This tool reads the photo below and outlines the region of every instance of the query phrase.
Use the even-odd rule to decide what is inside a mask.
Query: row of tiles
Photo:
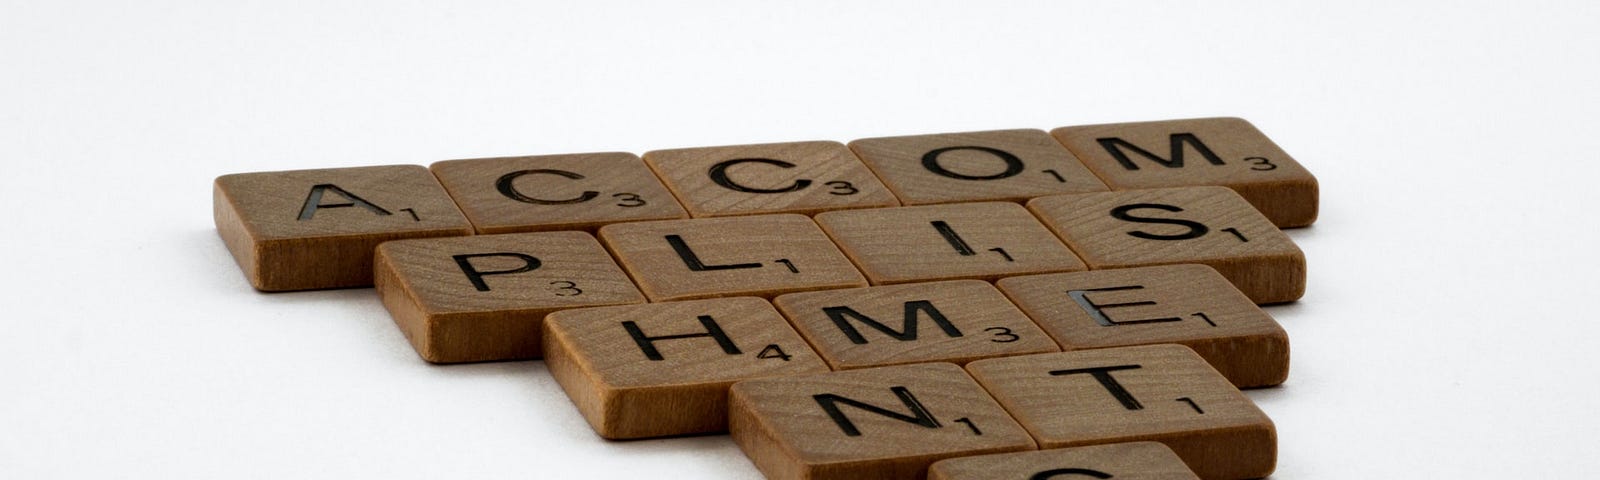
[[[621,385],[635,387],[794,373],[786,368],[850,369],[930,361],[964,362],[991,357],[1145,344],[1180,343],[1197,351],[1238,387],[1280,385],[1288,375],[1290,344],[1283,328],[1214,270],[1202,265],[1174,265],[1007,277],[995,283],[962,280],[788,293],[770,299],[743,297],[652,303],[607,292],[614,285],[596,275],[580,283],[511,268],[511,279],[496,279],[494,287],[453,296],[417,289],[414,280],[397,270],[380,275],[379,296],[399,327],[423,358],[436,364],[549,357],[549,351],[580,349],[564,340],[599,343],[582,349],[593,350],[600,360],[589,365]],[[531,302],[521,293],[554,291],[558,301]],[[781,357],[785,362],[752,362],[748,360]],[[674,342],[678,338],[705,338],[709,341]],[[604,297],[577,299],[598,290]],[[791,355],[807,360],[789,363]]]
[[[992,200],[1023,201],[1046,195],[1171,186],[1220,185],[1233,189],[1278,227],[1304,226],[1316,218],[1317,190],[1315,179],[1246,121],[1220,118],[1061,128],[1051,134],[1038,130],[1012,130],[854,140],[848,147],[836,142],[804,142],[652,151],[641,158],[625,153],[585,154],[445,161],[431,167],[393,166],[235,174],[218,177],[214,190],[217,227],[256,288],[273,291],[360,286],[371,284],[363,270],[306,259],[368,250],[380,240],[424,236],[580,229],[589,230],[618,222],[776,213],[816,214],[821,211]],[[302,271],[288,276],[262,270],[263,264]],[[269,258],[278,246],[300,255]],[[355,267],[365,266],[358,258],[343,260]]]
[[[757,467],[771,479],[922,478],[931,463],[943,459],[996,453],[1150,440],[1166,445],[1202,479],[1260,478],[1273,472],[1276,462],[1276,426],[1257,406],[1191,350],[1181,345],[1163,344],[979,359],[962,366],[950,363],[926,363],[750,379],[702,385],[680,384],[653,387],[615,388],[591,367],[605,352],[555,350],[547,360],[551,372],[595,430],[608,438],[633,438],[726,431]],[[769,357],[766,362],[797,362],[801,359]]]
[[[1022,207],[1007,202],[827,212],[814,220],[800,215],[774,215],[616,224],[601,228],[599,241],[585,232],[544,232],[398,240],[378,246],[373,270],[378,291],[425,358],[441,363],[526,358],[538,344],[511,332],[530,332],[537,329],[537,319],[553,311],[579,307],[736,296],[774,297],[794,292],[880,285],[956,279],[994,280],[1017,275],[1084,271],[1085,264]],[[1064,235],[1096,271],[1145,266],[1194,263],[1209,265],[1250,303],[1298,298],[1305,284],[1304,256],[1279,230],[1264,225],[1180,240],[1137,238],[1085,244],[1074,235]],[[1174,192],[1155,190],[1090,194],[1086,196],[1134,196],[1200,192],[1237,200],[1230,190],[1218,187],[1195,187]],[[1136,255],[1128,262],[1101,262],[1100,252]],[[444,333],[453,325],[495,334]],[[831,216],[863,217],[860,222],[830,223]],[[1257,215],[1247,206],[1235,205],[1235,213]],[[1200,214],[1203,204],[1180,203]],[[886,272],[911,272],[916,274],[885,278]]]
[[[1039,197],[1022,206],[1004,201],[822,212],[813,218],[791,214],[620,223],[601,227],[597,235],[651,302],[736,295],[770,296],[791,291],[965,278],[994,279],[1007,275],[1199,262],[1216,268],[1259,304],[1297,300],[1304,292],[1305,258],[1297,245],[1233,192],[1224,187],[1190,187]],[[390,236],[281,241],[247,240],[221,229],[241,264],[257,286],[298,285],[334,277],[351,286],[372,284],[371,248]],[[462,255],[482,255],[487,263],[496,257],[542,257],[518,250],[524,237],[500,235],[449,236],[393,249],[422,249],[435,261]],[[452,232],[412,232],[432,239]],[[554,266],[582,264],[558,261]]]
[[[809,214],[827,210],[980,201],[1021,201],[1047,195],[1134,189],[1213,185],[1234,187],[1280,227],[1306,226],[1315,221],[1316,179],[1247,121],[1234,118],[1200,119],[1058,128],[1049,134],[1041,130],[1006,130],[861,139],[848,144],[820,141],[653,150],[639,158],[627,152],[463,160],[436,162],[431,169],[481,233],[503,233],[544,227],[553,221],[599,225],[623,216],[638,220],[782,213]],[[592,217],[557,215],[563,209],[530,210],[507,200],[553,207],[610,200],[612,212],[588,212]],[[653,205],[649,199],[674,199]]]

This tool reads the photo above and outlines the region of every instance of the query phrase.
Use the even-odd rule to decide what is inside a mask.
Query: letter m
[[[847,306],[824,307],[824,312],[843,333],[855,344],[867,344],[868,341],[850,320],[852,319],[881,332],[899,341],[912,341],[918,338],[919,314],[926,314],[948,337],[959,337],[964,336],[929,300],[909,301],[904,304],[904,320],[900,330],[896,330]]]
[[[1139,170],[1140,168],[1126,152],[1129,150],[1157,164],[1170,168],[1180,168],[1184,166],[1185,152],[1186,148],[1192,148],[1213,165],[1225,165],[1224,161],[1211,150],[1195,135],[1191,133],[1177,133],[1170,135],[1170,149],[1169,158],[1163,158],[1138,146],[1132,144],[1118,137],[1100,138],[1095,140],[1127,170]]]

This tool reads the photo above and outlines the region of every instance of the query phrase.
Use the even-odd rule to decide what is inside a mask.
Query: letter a
[[[336,208],[360,206],[380,216],[392,215],[389,211],[377,205],[367,201],[333,184],[320,184],[312,187],[304,203],[298,219],[302,221],[313,219],[317,209],[328,208]],[[326,204],[322,203],[322,199],[326,192],[330,190],[334,193],[347,199],[348,203],[336,203]]]

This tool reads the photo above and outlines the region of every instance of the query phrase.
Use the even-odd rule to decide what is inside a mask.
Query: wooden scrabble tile
[[[599,230],[601,238],[651,301],[681,300],[730,296],[754,296],[769,297],[795,291],[866,286],[866,280],[810,218],[795,213],[757,216],[644,222],[607,225]]]
[[[946,458],[979,454],[1031,450],[1035,445],[1026,432],[992,398],[955,364],[927,363],[738,382],[730,392],[730,431],[735,442],[768,479],[922,479],[930,463]]]
[[[421,357],[433,363],[450,363],[538,358],[541,354],[541,337],[545,315],[556,310],[580,307],[643,303],[644,297],[594,238],[584,232],[545,232],[395,241],[378,246],[375,264],[375,284],[384,305]]]
[[[659,150],[645,153],[643,158],[696,218],[773,213],[793,213],[810,214],[825,210],[895,206],[900,205],[893,194],[841,143],[828,141],[797,142]]]
[[[1285,329],[1213,269],[1202,264],[1177,265],[1013,277],[999,280],[998,287],[1066,350],[1173,343],[1189,346],[1234,384],[1240,388],[1278,385],[1288,377],[1289,343]]]
[[[638,157],[630,153],[588,153],[581,154],[511,157],[444,161],[431,164],[431,169],[480,234],[565,230],[593,230],[604,224],[632,221],[677,219],[688,218],[688,214]]]
[[[214,219],[218,232],[253,287],[265,291],[281,291],[372,286],[372,251],[379,243],[393,239],[470,235],[473,229],[444,190],[424,167],[411,165],[384,166],[229,174],[217,178],[214,183]]]
[[[1093,269],[1100,269],[1192,263],[1212,266],[1257,304],[1288,302],[1302,297],[1305,288],[1306,262],[1301,249],[1232,190],[1222,187],[1188,187],[1043,197],[1030,201],[1027,206]]]
[[[816,215],[816,221],[875,285],[951,279],[990,279],[1021,274],[1086,270],[1085,265],[1057,238],[1020,205],[1008,202],[988,202],[829,212]]]
[[[1035,129],[1020,129],[859,139],[848,145],[884,182],[905,205],[913,205],[992,200],[1024,201],[1033,197],[1053,194],[1107,191],[1107,187],[1046,132]]]
[[[825,372],[829,369],[765,299],[745,297],[566,310],[549,314],[544,341],[547,367],[597,433],[612,440],[717,432],[727,431],[727,391],[735,381],[755,378]]]
[[[1059,480],[1084,479],[1163,480],[1199,480],[1193,471],[1169,448],[1159,442],[1131,442],[1012,453],[994,454],[943,460],[933,463],[928,480]]]
[[[1249,122],[1239,118],[1202,118],[1194,119],[1064,127],[1052,130],[1052,134],[1114,190],[1213,185],[1231,187],[1276,225],[1284,228],[1306,226],[1314,223],[1318,210],[1318,184],[1314,176]]]
[[[1276,464],[1276,432],[1272,421],[1245,396],[1189,348],[1170,344],[1040,354],[981,360],[969,363],[967,369],[1028,431],[1043,448],[1104,444],[1137,440],[1155,440],[1167,445],[1199,476],[1206,479],[1239,479],[1267,477]]]
[[[774,299],[774,304],[835,370],[913,363],[943,361],[961,364],[981,358],[1059,351],[1055,343],[990,283],[977,280],[950,281],[785,294]]]

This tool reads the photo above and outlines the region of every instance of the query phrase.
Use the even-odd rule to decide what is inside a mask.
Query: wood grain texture
[[[1130,442],[1124,443],[986,455],[942,460],[931,465],[928,480],[1058,480],[1104,478],[1124,480],[1198,480],[1198,478],[1171,449],[1158,442]]]
[[[765,298],[796,291],[866,286],[866,280],[811,219],[794,213],[756,216],[627,223],[608,225],[599,230],[601,238],[651,301],[683,300],[732,296],[759,296]]]
[[[1276,466],[1277,434],[1271,419],[1188,347],[1168,344],[1052,353],[982,360],[967,364],[967,369],[1033,436],[1043,449],[1147,440],[1165,443],[1201,478],[1213,480],[1258,478],[1270,475]]]
[[[1201,118],[1191,119],[1063,127],[1052,130],[1052,134],[1108,185],[1115,190],[1214,185],[1233,188],[1276,225],[1284,228],[1308,226],[1314,222],[1318,214],[1319,190],[1315,177],[1248,121],[1238,118]]]
[[[994,279],[1005,276],[1035,273],[1086,270],[1086,265],[1022,206],[1008,202],[986,202],[830,212],[817,215],[815,220],[875,285],[954,279]]]
[[[1034,444],[1026,432],[956,364],[928,363],[739,382],[730,391],[730,430],[734,441],[768,479],[922,479],[932,462],[953,457],[1034,449]]]
[[[1093,269],[1120,268],[1191,263],[1210,265],[1258,304],[1289,302],[1300,298],[1305,291],[1306,263],[1303,252],[1282,232],[1232,190],[1224,187],[1188,187],[1043,197],[1028,202],[1028,207]]]
[[[1173,343],[1189,346],[1234,384],[1242,388],[1279,385],[1288,377],[1290,356],[1289,341],[1285,329],[1211,267],[1189,264],[1015,277],[999,280],[998,287],[1066,350]]]
[[[645,153],[643,158],[696,218],[775,213],[810,214],[826,210],[896,206],[900,203],[871,171],[842,144],[830,140],[780,143],[657,150]]]
[[[785,294],[774,299],[774,304],[835,370],[926,362],[951,362],[959,364],[982,358],[1058,351],[1058,345],[992,285],[979,279]]]
[[[1021,202],[1034,197],[1054,194],[1108,191],[1108,187],[1044,131],[1035,128],[857,139],[848,145],[884,182],[905,205],[919,205],[973,201],[1003,200]]]
[[[607,439],[630,439],[727,431],[727,391],[735,381],[767,377],[826,372],[830,370],[768,302],[756,297],[733,298],[575,309],[551,313],[547,318],[547,333],[544,339],[545,361],[551,373],[596,432]]]
[[[375,262],[376,287],[383,304],[422,358],[436,364],[538,358],[541,354],[541,338],[545,316],[554,311],[579,307],[643,303],[646,299],[592,236],[583,232],[543,232],[395,241],[379,245]]]
[[[480,234],[565,230],[594,230],[604,224],[634,221],[688,218],[688,214],[637,156],[630,153],[587,153],[577,154],[471,159],[436,162],[429,167]]]
[[[394,239],[470,235],[473,228],[432,175],[424,167],[411,165],[382,166],[231,174],[218,177],[213,183],[214,221],[219,234],[253,287],[263,291],[283,291],[371,286],[372,282],[372,253],[377,244]]]

